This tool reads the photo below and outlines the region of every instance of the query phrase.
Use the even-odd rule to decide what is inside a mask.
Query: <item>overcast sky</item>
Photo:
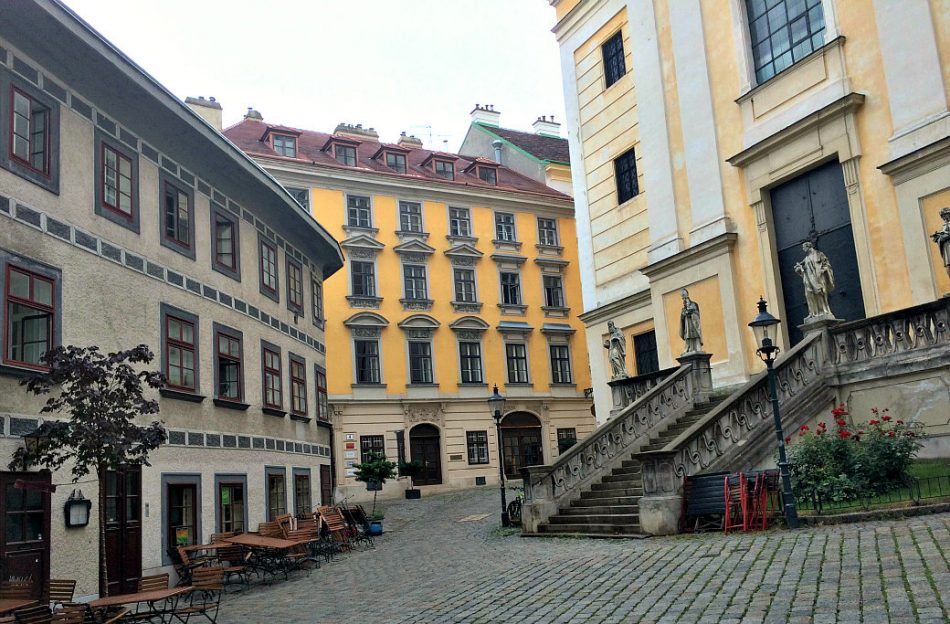
[[[178,0],[65,0],[79,15],[177,96],[215,96],[223,106],[225,127],[240,120],[249,105],[261,111],[264,121],[329,132],[341,121],[376,128],[382,140],[395,141],[401,131],[416,135],[432,148],[456,151],[464,135],[474,103],[494,104],[504,127],[529,130],[537,116],[554,114],[559,122],[564,117],[558,48],[552,32],[554,11],[545,0]]]

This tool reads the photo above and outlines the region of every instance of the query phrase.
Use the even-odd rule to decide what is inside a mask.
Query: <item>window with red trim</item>
[[[277,409],[282,409],[281,361],[279,352],[263,347],[264,401],[265,407]]]
[[[46,106],[22,91],[14,87],[11,91],[11,131],[9,151],[11,157],[35,171],[48,176],[50,172],[50,109]]]
[[[242,376],[242,354],[241,341],[238,337],[218,332],[217,337],[218,383],[218,398],[233,401],[241,401],[243,397]]]
[[[302,315],[304,311],[304,305],[303,274],[302,267],[297,263],[288,259],[287,264],[287,276],[288,308]]]
[[[280,155],[287,157],[295,158],[297,151],[296,137],[285,135],[274,135],[273,136],[273,149]]]
[[[166,371],[167,385],[171,388],[193,392],[197,390],[196,375],[197,350],[195,340],[195,328],[193,322],[168,314],[166,318]]]
[[[214,260],[217,265],[230,271],[235,271],[237,268],[237,260],[235,247],[236,229],[234,221],[221,214],[215,214],[214,221]]]
[[[261,284],[262,289],[276,297],[278,293],[277,247],[262,238],[260,244]]]
[[[291,411],[295,414],[305,416],[308,410],[307,401],[306,374],[305,363],[293,357],[290,361],[290,372],[292,400]]]
[[[324,318],[324,308],[322,283],[315,279],[312,279],[312,318],[314,325],[322,325]]]
[[[129,219],[133,219],[133,165],[131,159],[105,143],[102,143],[102,185],[101,194],[103,207],[116,212]]]
[[[318,420],[329,421],[329,414],[328,395],[326,373],[316,368],[315,373],[316,399],[317,415]]]
[[[166,240],[184,248],[191,248],[191,207],[189,194],[183,190],[166,181],[164,193],[164,234]]]
[[[8,264],[6,275],[5,299],[4,304],[6,313],[4,361],[11,364],[40,369],[48,368],[41,358],[52,348],[55,307],[54,280]]]

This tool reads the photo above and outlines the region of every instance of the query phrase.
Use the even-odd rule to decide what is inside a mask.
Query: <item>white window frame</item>
[[[372,386],[385,386],[383,347],[381,336],[371,337],[351,336],[351,345],[352,377],[354,385],[371,387]],[[356,350],[355,345],[357,341],[375,341],[377,344],[378,372],[379,381],[375,383],[359,382],[359,371],[356,360]]]
[[[458,364],[458,383],[463,386],[471,386],[486,385],[485,378],[485,356],[484,345],[481,337],[475,340],[469,339],[462,339],[456,336],[456,360]],[[475,343],[479,345],[479,355],[480,373],[481,381],[477,382],[467,382],[462,379],[461,342],[470,343]]]
[[[493,239],[499,242],[511,244],[518,243],[519,241],[518,234],[516,213],[512,212],[496,211],[493,214]],[[513,238],[509,240],[498,238],[498,215],[506,215],[512,217],[512,234]]]
[[[349,296],[354,297],[370,297],[381,298],[379,287],[379,273],[377,259],[370,260],[361,258],[353,261],[347,262],[348,288]],[[373,264],[374,272],[373,278],[374,282],[374,294],[370,295],[362,294],[358,295],[353,293],[353,267],[355,262],[363,262]]]
[[[435,349],[432,337],[426,338],[411,338],[407,337],[405,340],[406,366],[406,385],[412,387],[438,385],[436,374]],[[427,382],[412,382],[412,359],[410,343],[414,342],[421,343],[427,343],[429,346],[430,373],[431,381]]]
[[[376,224],[374,205],[374,195],[365,195],[357,193],[346,193],[344,199],[344,218],[343,222],[346,227],[351,228],[355,228],[363,230],[372,230],[376,229],[375,222]],[[369,226],[355,225],[351,225],[349,222],[349,199],[352,197],[369,199]]]

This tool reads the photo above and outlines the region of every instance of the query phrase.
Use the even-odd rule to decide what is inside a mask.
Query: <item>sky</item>
[[[501,113],[501,126],[530,131],[532,122],[542,115],[554,115],[558,122],[565,118],[558,49],[553,33],[554,9],[544,0],[182,0],[65,0],[68,6],[178,97],[213,96],[223,105],[224,127],[240,121],[249,106],[261,112],[266,122],[329,132],[341,121],[375,128],[383,141],[395,141],[402,131],[418,136],[429,148],[456,151],[463,140],[474,104],[493,104]]]

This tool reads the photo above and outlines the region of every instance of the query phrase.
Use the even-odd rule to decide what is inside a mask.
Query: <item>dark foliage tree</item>
[[[16,451],[10,464],[10,470],[41,466],[54,471],[69,463],[74,482],[93,472],[100,483],[99,500],[100,595],[107,595],[108,583],[105,550],[105,489],[101,485],[106,472],[130,465],[148,465],[148,454],[166,441],[166,431],[158,420],[144,427],[136,423],[137,417],[158,414],[158,402],[145,396],[146,388],[158,389],[164,385],[164,376],[159,372],[138,369],[154,360],[154,355],[145,344],[132,349],[103,355],[97,347],[60,346],[52,349],[43,358],[50,370],[20,381],[30,393],[40,396],[50,395],[40,413],[68,417],[64,419],[45,420],[27,440],[27,444]]]

